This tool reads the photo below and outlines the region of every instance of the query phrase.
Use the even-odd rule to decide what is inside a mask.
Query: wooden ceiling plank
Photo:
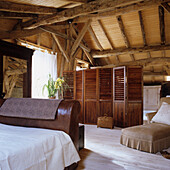
[[[116,49],[114,50],[103,50],[105,51],[93,50],[91,51],[93,58],[101,58],[105,57],[118,55],[125,54],[132,54],[144,52],[158,51],[165,50],[170,50],[170,45],[158,45],[154,46],[150,46],[131,48]]]
[[[161,5],[166,11],[170,13],[170,7],[166,1],[165,3],[161,3]]]
[[[74,18],[82,15],[86,15],[91,13],[108,11],[113,10],[117,7],[118,7],[131,4],[140,2],[142,0],[118,0],[95,0],[97,1],[92,1],[88,3],[72,8],[64,10],[55,14],[48,16],[40,17],[40,18],[36,20],[30,21],[29,25],[25,26],[25,28],[30,29],[41,26],[42,25],[48,25],[53,23],[65,21],[69,19],[73,19]],[[154,0],[154,4],[155,2],[158,2],[161,0]],[[162,1],[160,2],[161,3]]]
[[[36,18],[39,16],[37,14],[23,13],[8,12],[4,12],[0,11],[0,18],[6,19],[5,18],[13,19],[17,19],[32,18]]]
[[[69,62],[69,57],[66,51],[65,51],[58,38],[53,32],[52,35],[52,36],[56,42],[56,43],[58,46],[64,57],[66,58],[67,62]]]
[[[103,48],[100,43],[97,37],[96,36],[96,35],[91,26],[89,26],[88,30],[91,36],[95,42],[97,46],[100,50],[101,51],[103,51]]]
[[[79,45],[85,34],[88,28],[91,24],[91,20],[90,20],[86,23],[85,23],[84,27],[82,29],[78,35],[78,36],[72,47],[71,52],[71,56],[72,56]]]
[[[159,20],[160,30],[161,44],[164,45],[165,43],[165,27],[164,14],[164,8],[161,6],[157,7],[159,8]]]
[[[0,1],[0,11],[14,12],[23,13],[27,13],[42,14],[53,14],[57,12],[58,10],[56,8],[50,7],[37,6],[25,4],[21,4],[7,1]]]

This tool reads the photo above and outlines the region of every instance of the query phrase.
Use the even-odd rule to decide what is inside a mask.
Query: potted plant
[[[63,93],[65,89],[69,88],[68,84],[65,82],[64,77],[58,77],[56,81],[55,82],[51,76],[51,74],[49,74],[48,84],[45,84],[43,87],[43,91],[44,93],[44,89],[47,88],[48,92],[48,96],[50,99],[54,99],[56,98],[56,94],[58,91],[58,98],[61,99],[63,98]]]
[[[42,90],[44,93],[44,89],[47,88],[48,93],[48,97],[51,99],[55,99],[56,98],[56,94],[58,90],[55,85],[55,82],[51,76],[51,74],[49,74],[48,84],[46,84],[43,86],[43,90]]]
[[[63,98],[63,94],[64,90],[67,90],[65,89],[69,88],[68,84],[65,82],[64,77],[58,77],[55,83],[55,88],[58,89],[58,98],[61,99]]]

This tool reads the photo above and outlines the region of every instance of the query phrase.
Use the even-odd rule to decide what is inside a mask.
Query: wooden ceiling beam
[[[52,36],[56,42],[56,43],[58,46],[64,57],[66,58],[67,62],[69,62],[69,57],[66,51],[65,51],[58,38],[53,32],[52,35]]]
[[[156,6],[162,4],[160,3],[164,1],[158,0],[145,0],[141,2],[128,5],[127,6],[117,7],[112,10],[110,10],[102,12],[96,12],[95,14],[93,13],[87,15],[79,16],[74,19],[73,23],[85,22],[89,19],[92,19],[94,21],[107,17],[113,16],[117,16],[125,14],[130,12],[134,12],[142,10]]]
[[[100,50],[101,51],[103,51],[103,48],[100,43],[96,35],[91,26],[89,26],[88,30],[91,36],[95,42],[97,46]]]
[[[169,57],[162,58],[164,57],[157,57],[153,58],[148,58],[132,61],[126,62],[122,62],[118,64],[116,63],[117,64],[112,64],[103,66],[99,66],[95,68],[110,68],[120,66],[126,66],[130,65],[135,66],[141,66],[145,67],[147,66],[160,65],[158,66],[163,65],[170,66],[170,57],[168,58]]]
[[[4,12],[0,11],[0,18],[4,18],[2,19],[6,18],[13,19],[17,19],[32,18],[36,18],[39,16],[37,14],[23,13],[8,12]]]
[[[15,39],[19,38],[28,37],[39,33],[43,33],[44,31],[38,28],[34,29],[28,30],[15,30],[10,32],[4,31],[0,31],[0,39]]]
[[[151,72],[145,71],[143,73],[144,76],[167,76],[167,73],[165,71],[161,72],[157,72],[149,71]]]
[[[33,20],[29,22],[29,24],[24,28],[30,29],[38,27],[42,25],[47,25],[68,20],[68,19],[72,19],[79,16],[97,12],[103,12],[113,10],[118,7],[140,2],[142,0],[118,0],[95,0],[97,1],[92,1],[88,3],[72,8],[64,10],[55,14],[48,16],[40,17],[36,20]],[[156,1],[161,1],[159,0],[153,0]]]
[[[166,1],[165,3],[161,3],[161,5],[166,11],[170,13],[170,7]]]
[[[27,37],[41,33],[42,33],[47,30],[55,30],[55,33],[59,35],[57,36],[59,36],[63,38],[68,38],[65,35],[57,31],[58,30],[60,30],[68,27],[69,26],[60,25],[62,26],[58,25],[54,25],[56,26],[51,26],[40,28],[42,27],[38,28],[29,30],[14,30],[10,32],[4,31],[0,31],[0,39],[15,39],[20,38]]]
[[[92,50],[91,53],[94,59],[95,58],[100,58],[112,56],[124,54],[132,54],[144,52],[158,51],[165,50],[170,50],[170,45],[156,45],[154,46],[150,46],[131,48],[116,49],[114,50],[106,50],[102,51],[96,50]]]
[[[164,45],[165,43],[165,27],[164,14],[164,8],[161,6],[157,7],[159,8],[159,20],[160,30],[161,44]]]
[[[88,28],[91,24],[91,20],[90,20],[86,23],[85,24],[80,33],[79,33],[77,38],[72,47],[71,52],[71,56],[72,56],[79,45],[84,36],[88,29]]]
[[[26,13],[41,14],[53,14],[57,12],[58,10],[56,8],[50,7],[37,6],[25,4],[21,4],[7,1],[0,1],[0,11],[15,12],[22,13]]]

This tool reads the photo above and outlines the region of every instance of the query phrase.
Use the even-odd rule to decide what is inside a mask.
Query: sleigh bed
[[[54,119],[20,117],[8,115],[9,113],[6,115],[2,113],[0,116],[0,147],[1,151],[0,156],[0,169],[12,170],[13,169],[25,169],[30,170],[39,169],[43,170],[47,169],[49,170],[53,169],[60,170],[62,169],[69,170],[75,169],[80,158],[77,152],[78,148],[78,115],[80,111],[80,105],[78,101],[70,100],[64,100],[59,102],[57,107],[56,114]],[[9,99],[6,100],[0,99],[0,111],[4,112],[5,104]],[[7,110],[10,111],[9,107],[12,107],[10,103],[7,106]],[[22,100],[23,99],[19,99],[21,107],[23,105]],[[45,100],[40,99],[40,103]],[[21,109],[18,110],[21,111]]]

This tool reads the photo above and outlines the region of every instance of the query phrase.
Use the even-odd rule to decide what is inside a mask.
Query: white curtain
[[[48,98],[48,93],[46,88],[44,91],[44,93],[42,93],[43,86],[48,83],[49,73],[53,78],[55,81],[57,77],[57,57],[56,55],[52,55],[47,53],[43,53],[43,52],[36,50],[38,51],[35,51],[32,57],[32,98]]]

